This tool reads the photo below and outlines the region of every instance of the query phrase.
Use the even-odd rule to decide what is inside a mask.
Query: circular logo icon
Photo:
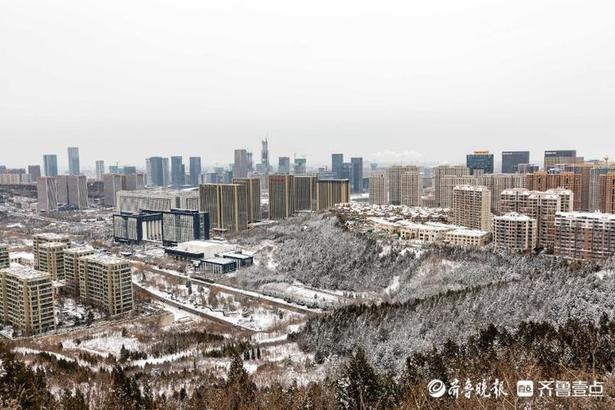
[[[446,387],[444,382],[438,379],[434,379],[429,382],[427,386],[428,392],[430,396],[434,398],[438,398],[442,397],[445,393],[446,391]]]

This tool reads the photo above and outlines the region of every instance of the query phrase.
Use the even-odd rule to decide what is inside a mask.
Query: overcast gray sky
[[[502,149],[531,149],[533,160],[540,161],[544,149],[576,148],[581,156],[598,157],[615,152],[615,1],[519,0],[362,1],[318,0],[302,1],[116,0],[0,0],[0,164],[19,166],[41,162],[42,153],[59,153],[61,166],[66,166],[66,146],[80,146],[82,168],[93,168],[95,159],[143,166],[146,155],[202,155],[206,164],[232,162],[232,149],[245,146],[258,155],[260,138],[268,133],[273,163],[281,155],[305,154],[310,164],[328,162],[331,151],[378,161],[463,162],[465,154],[474,149],[490,149],[498,158]]]

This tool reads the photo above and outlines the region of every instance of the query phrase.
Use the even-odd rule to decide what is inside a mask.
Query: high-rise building
[[[296,211],[314,211],[317,207],[317,187],[318,177],[314,176],[294,176],[294,207]]]
[[[162,189],[157,190],[118,191],[116,195],[117,201],[117,212],[129,212],[136,213],[144,210],[155,211],[166,211],[174,208],[183,209],[198,210],[200,206],[199,192],[195,190],[189,191],[173,191]]]
[[[68,205],[76,209],[82,210],[88,208],[88,200],[87,177],[84,175],[71,175],[67,177],[68,197]]]
[[[160,157],[150,157],[147,161],[147,171],[148,185],[155,187],[166,187],[168,184],[168,159]]]
[[[290,172],[290,158],[288,157],[279,157],[278,162],[278,173],[281,174],[289,174]]]
[[[189,183],[191,186],[198,186],[200,182],[199,178],[202,172],[201,157],[189,157],[189,171],[190,172]]]
[[[202,184],[199,191],[200,195],[200,210],[208,213],[210,222],[211,230],[219,232],[236,232],[247,229],[248,221],[248,192],[245,184]]]
[[[261,148],[261,163],[265,171],[265,176],[266,174],[267,176],[270,171],[269,151],[268,148],[268,139],[264,138],[261,143],[262,143]]]
[[[131,311],[133,308],[133,295],[130,261],[121,259],[114,256],[93,254],[80,258],[79,263],[79,294],[81,300],[100,307],[107,311],[111,315],[115,315]]]
[[[234,152],[233,175],[234,178],[245,178],[248,176],[248,172],[251,171],[251,154],[245,149],[236,149]]]
[[[351,187],[353,193],[361,193],[363,190],[363,157],[351,157],[352,174]]]
[[[529,164],[530,160],[530,151],[502,151],[502,166],[501,173],[514,173],[518,172],[518,168],[520,164]]]
[[[307,161],[305,157],[297,157],[297,155],[294,159],[294,166],[293,173],[296,175],[305,175],[306,173],[306,163]]]
[[[37,181],[37,185],[38,207],[39,212],[53,212],[58,210],[57,186],[55,177],[39,177]]]
[[[145,175],[142,173],[133,173],[129,174],[123,174],[123,190],[131,191],[144,189],[145,185]]]
[[[260,178],[234,178],[232,182],[234,184],[241,184],[245,185],[247,190],[248,206],[248,222],[253,223],[262,220],[261,211],[261,189]]]
[[[450,165],[443,165],[433,168],[432,173],[433,177],[434,195],[434,201],[436,206],[446,208],[450,208],[452,205],[452,194],[449,201],[447,198],[442,199],[443,182],[444,184],[443,177],[448,175],[455,176],[463,176],[471,174],[468,167],[461,165],[452,166]]]
[[[568,182],[569,183],[573,183],[578,185],[576,193],[577,197],[577,210],[586,211],[590,211],[590,193],[591,171],[593,167],[593,164],[584,162],[577,162],[574,164],[564,164],[561,168],[560,174],[565,173],[575,173],[575,179]]]
[[[380,205],[384,205],[388,204],[388,191],[386,174],[386,170],[372,170],[369,179],[369,198],[370,204]]]
[[[186,180],[185,173],[185,167],[183,163],[183,160],[181,156],[171,156],[171,182],[174,187],[180,187],[184,185]]]
[[[531,190],[542,191],[559,188],[568,189],[574,192],[574,201],[573,210],[581,210],[581,199],[583,196],[582,175],[571,172],[565,172],[553,169],[551,173],[541,171],[531,174],[526,174],[527,182],[527,188]],[[587,196],[589,196],[589,191],[587,191]]]
[[[179,243],[197,240],[208,240],[210,228],[209,215],[205,212],[201,212],[197,210],[175,209],[168,211],[161,211],[162,225],[162,241],[164,246],[171,246]]]
[[[544,170],[548,171],[560,165],[567,164],[574,164],[579,162],[583,162],[583,157],[577,157],[576,150],[548,150],[544,152]]]
[[[422,186],[422,179],[418,169],[411,169],[409,170],[404,170],[401,172],[399,185],[400,203],[407,206],[421,206]]]
[[[488,151],[474,151],[473,154],[468,154],[466,157],[466,165],[469,169],[471,175],[480,174],[492,174],[494,171],[494,155],[489,153]]]
[[[0,268],[5,268],[10,266],[10,260],[8,251],[8,247],[5,245],[0,244]]]
[[[281,219],[289,217],[295,212],[295,206],[294,202],[295,198],[294,177],[293,175],[278,175],[269,175],[269,219]]]
[[[317,210],[324,210],[329,209],[338,204],[350,202],[350,192],[349,181],[345,179],[340,180],[323,180],[317,182]]]
[[[40,165],[29,165],[28,168],[28,173],[32,182],[37,182],[39,177],[41,177],[41,169]]]
[[[452,208],[453,214],[453,224],[463,226],[468,228],[482,230],[487,232],[491,231],[491,193],[487,187],[483,186],[460,185],[454,188],[453,193],[453,204]]]
[[[70,240],[67,236],[53,233],[42,233],[33,235],[33,245],[34,267],[35,269],[39,269],[40,252],[40,248],[43,244],[50,243],[63,243],[70,244]]]
[[[95,164],[96,172],[96,178],[97,180],[102,181],[103,175],[105,172],[105,165],[103,160],[97,160]]]
[[[615,213],[615,171],[601,176],[600,177],[601,204],[599,209],[603,212],[608,213]]]
[[[124,189],[126,178],[126,176],[122,174],[103,174],[104,190],[104,205],[106,206],[113,207],[117,205],[117,193]]]
[[[35,265],[39,271],[48,273],[53,281],[58,280],[65,280],[64,269],[64,250],[69,247],[69,243],[63,242],[46,242],[48,243],[43,243],[38,247],[37,260],[35,260]]]
[[[405,166],[393,165],[388,170],[389,201],[393,205],[401,205],[402,178],[402,174],[406,172],[415,172],[417,175],[419,172],[419,168],[415,166]],[[405,194],[410,194],[406,189]],[[418,179],[420,180],[420,175]]]
[[[25,336],[39,334],[51,330],[55,327],[53,290],[50,277],[46,273],[35,271],[31,267],[16,266],[0,269],[0,320],[4,323],[9,325]]]
[[[537,224],[537,220],[526,215],[512,212],[499,216],[494,216],[492,225],[493,233],[493,239],[495,247],[521,252],[530,251],[536,248],[538,243]]]
[[[606,213],[606,211],[603,207],[603,182],[602,177],[610,173],[615,173],[615,164],[600,163],[602,164],[596,164],[590,171],[589,194],[589,210],[592,211],[600,210]]]
[[[66,283],[66,288],[70,290],[73,294],[78,296],[79,292],[79,272],[80,258],[85,256],[92,255],[95,253],[94,249],[90,247],[75,247],[73,248],[67,248],[63,250],[64,276]]]
[[[522,163],[517,165],[517,170],[515,171],[521,174],[525,174],[537,172],[539,171],[539,166],[534,164],[524,163]]]
[[[341,153],[337,153],[339,154],[332,154],[332,164],[331,169],[332,171],[335,175],[334,179],[343,179],[342,173],[342,169],[344,161],[343,154]]]
[[[555,227],[554,240],[554,254],[560,256],[571,259],[580,260],[600,260],[609,258],[615,254],[615,214],[579,212],[562,212],[555,215],[554,223]]]
[[[58,155],[52,154],[46,154],[43,158],[45,174],[45,176],[50,177],[54,177],[58,175],[57,156]]]
[[[504,190],[501,194],[500,209],[502,213],[515,212],[527,215],[531,218],[536,219],[537,225],[538,246],[553,251],[555,236],[555,229],[554,222],[556,213],[562,212],[572,211],[574,193],[572,191],[563,189],[553,189],[545,191],[531,191],[527,189],[520,188]]]
[[[80,175],[79,151],[78,147],[68,147],[68,161],[69,175]]]

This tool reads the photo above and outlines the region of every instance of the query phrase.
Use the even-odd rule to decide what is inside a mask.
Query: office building
[[[600,205],[599,209],[603,212],[608,213],[615,213],[615,171],[607,174],[600,176],[600,184],[601,186],[600,190],[601,198]]]
[[[50,177],[54,177],[58,175],[57,156],[58,155],[52,154],[46,154],[48,155],[44,155],[43,160],[44,164],[45,176]]]
[[[434,199],[436,206],[446,208],[450,208],[452,204],[452,186],[450,199],[446,198],[443,198],[442,193],[444,183],[443,178],[445,176],[466,176],[470,174],[469,168],[462,165],[457,165],[453,166],[449,165],[442,165],[433,168],[432,173],[433,177]]]
[[[415,166],[405,166],[393,165],[388,170],[389,202],[394,205],[401,205],[402,178],[402,174],[408,172],[413,172],[419,175],[419,168]],[[420,175],[419,178],[420,181]]]
[[[145,188],[145,175],[142,173],[131,173],[129,174],[123,174],[123,188],[121,189],[129,191],[142,190]]]
[[[39,180],[37,179],[41,177],[41,169],[40,165],[29,165],[28,168],[28,173],[30,177],[31,182],[36,182]]]
[[[57,187],[55,177],[39,177],[37,181],[38,212],[53,212],[58,210]]]
[[[72,294],[78,296],[79,292],[79,274],[80,258],[96,253],[92,247],[75,247],[73,248],[67,248],[63,250],[64,276],[66,287]]]
[[[185,171],[185,167],[183,163],[183,160],[181,156],[171,156],[171,182],[174,187],[180,187],[184,185],[186,181]]]
[[[314,176],[294,176],[293,186],[294,184],[294,207],[295,211],[315,211],[317,208],[317,187],[318,177]]]
[[[454,188],[453,193],[453,204],[452,208],[453,216],[453,224],[479,230],[491,232],[491,193],[487,187],[483,186],[460,185]]]
[[[179,243],[197,240],[208,240],[210,228],[209,215],[205,212],[201,212],[197,210],[175,209],[168,211],[161,211],[162,221],[162,241],[164,246],[173,246]]]
[[[69,175],[80,175],[79,151],[78,147],[68,147],[68,163]]]
[[[93,254],[80,258],[79,269],[79,294],[81,300],[99,307],[105,310],[111,315],[115,315],[131,311],[133,308],[133,297],[131,271],[130,262],[113,256]]]
[[[200,182],[200,176],[202,172],[201,157],[189,157],[189,173],[190,171],[189,180],[189,185],[194,186],[198,186]]]
[[[493,238],[495,247],[520,252],[530,251],[536,248],[538,244],[537,220],[526,215],[514,212],[510,212],[500,216],[494,216],[492,224]]]
[[[147,184],[148,186],[157,187],[166,187],[168,184],[168,159],[161,157],[151,157],[146,160],[147,176],[148,179]]]
[[[293,173],[296,175],[305,175],[306,173],[306,162],[307,162],[306,158],[302,157],[295,157],[294,160],[294,164]]]
[[[288,157],[279,157],[278,162],[278,173],[281,174],[290,174],[290,158]]]
[[[388,190],[387,179],[385,170],[372,170],[369,179],[369,200],[370,204],[379,205],[384,205],[388,204]]]
[[[584,160],[583,157],[577,157],[576,150],[548,150],[544,152],[544,170],[549,171],[552,169],[564,164],[573,164],[585,161]]]
[[[268,138],[264,138],[261,142],[261,164],[263,169],[263,173],[265,176],[265,180],[267,180],[266,176],[267,177],[271,169],[269,158],[268,142]]]
[[[615,214],[578,212],[562,212],[556,214],[554,223],[555,227],[555,235],[554,254],[566,258],[577,260],[602,260],[607,259],[615,254]]]
[[[338,204],[350,202],[350,188],[348,180],[342,179],[344,180],[325,180],[317,182],[317,210],[324,210],[332,208]]]
[[[47,242],[39,245],[35,261],[35,265],[39,271],[44,272],[50,275],[52,281],[59,280],[64,280],[64,250],[70,246],[69,243],[63,242]]]
[[[179,191],[174,191],[162,189],[156,190],[119,191],[116,195],[117,199],[116,211],[121,212],[138,212],[143,210],[160,211],[165,211],[174,208],[183,209],[198,210],[200,206],[199,190]]]
[[[294,175],[269,175],[269,219],[281,219],[289,217],[295,212],[295,198]]]
[[[103,178],[103,174],[105,174],[105,165],[103,160],[97,160],[95,163],[96,174],[96,178],[98,181],[102,181]]]
[[[473,154],[468,154],[466,157],[466,165],[470,171],[470,175],[491,174],[494,172],[494,155],[489,153],[488,151],[474,151]]]
[[[411,169],[409,170],[405,170],[401,172],[399,184],[400,204],[408,206],[421,206],[422,186],[422,179],[418,169]]]
[[[232,182],[234,184],[241,184],[245,185],[247,190],[248,204],[248,222],[253,223],[262,220],[261,209],[261,182],[260,178],[234,178]]]
[[[527,165],[530,161],[530,151],[502,151],[502,165],[501,172],[510,174],[518,172],[519,166],[521,164]]]
[[[340,154],[332,154],[332,162],[331,169],[334,175],[335,175],[333,179],[343,179],[342,170],[342,169],[344,162],[344,157],[342,153],[338,153]]]
[[[54,310],[54,303],[52,285],[49,275],[36,271],[29,267],[19,266],[8,267],[0,270],[0,320],[24,336],[36,335],[54,329],[55,325]]]
[[[351,185],[351,189],[353,193],[359,193],[363,192],[363,157],[351,157],[352,174]]]
[[[8,247],[5,245],[0,244],[0,268],[5,268],[10,266],[10,260],[8,251]]]
[[[114,241],[122,243],[139,243],[142,241],[162,241],[162,213],[159,211],[153,211],[143,210],[136,212],[120,212],[113,215],[112,218],[114,234]]]
[[[233,175],[233,178],[247,178],[248,174],[252,169],[251,158],[251,154],[245,149],[236,149],[234,152]]]
[[[200,187],[200,210],[208,213],[211,229],[215,232],[237,232],[248,228],[248,192],[245,184],[202,184]]]

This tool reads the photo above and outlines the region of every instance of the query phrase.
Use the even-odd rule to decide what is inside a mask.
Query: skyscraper
[[[202,170],[201,161],[201,157],[189,157],[189,173],[190,171],[189,180],[189,184],[192,186],[199,186],[199,178],[201,174]]]
[[[453,224],[489,232],[491,229],[491,194],[488,188],[484,186],[461,185],[454,188],[453,193]]]
[[[268,174],[270,170],[269,154],[268,147],[268,142],[267,138],[266,138],[262,140],[261,157],[261,163],[265,171],[265,175],[269,175]]]
[[[37,181],[38,208],[39,212],[52,212],[57,210],[58,208],[57,189],[55,177],[39,177]]]
[[[165,163],[164,158],[160,157],[151,157],[147,160],[148,176],[148,185],[152,186],[161,187],[166,186],[165,181],[165,170],[164,172]]]
[[[418,169],[406,170],[400,173],[400,201],[402,205],[411,206],[421,206],[422,186],[422,180],[421,175]]]
[[[331,169],[334,174],[336,179],[341,179],[343,178],[342,173],[342,169],[344,161],[342,152],[337,154],[332,154],[332,165]]]
[[[96,163],[96,179],[100,181],[101,179],[102,181],[102,177],[105,172],[104,160],[97,160]]]
[[[518,164],[530,164],[530,155],[529,151],[502,151],[502,173],[514,173],[518,172]]]
[[[47,154],[43,156],[44,164],[45,176],[49,177],[53,177],[58,175],[57,156],[58,155],[52,154]]]
[[[199,189],[200,199],[200,210],[209,213],[211,230],[220,232],[235,232],[246,229],[248,224],[248,194],[246,185],[240,184],[202,184]]]
[[[279,157],[278,164],[278,173],[283,174],[289,174],[290,172],[290,158],[288,157]]]
[[[236,149],[234,152],[233,175],[234,178],[246,178],[251,167],[251,157],[246,149]]]
[[[306,171],[306,163],[307,161],[305,157],[295,157],[294,162],[294,169],[293,171],[295,175],[305,175]]]
[[[342,180],[326,180],[318,181],[317,186],[317,210],[325,210],[333,207],[338,204],[350,202],[350,194],[349,181],[344,179]]]
[[[413,166],[402,166],[396,165],[390,167],[388,171],[389,200],[389,202],[394,205],[400,205],[402,202],[402,174],[406,172],[415,172],[418,176],[418,180],[420,181],[419,167]],[[406,197],[409,193],[406,189]]]
[[[352,157],[351,162],[352,170],[351,189],[353,193],[361,193],[363,190],[363,161],[362,157]]]
[[[449,203],[443,204],[446,200],[443,193],[444,187],[444,176],[460,176],[469,175],[469,170],[466,166],[460,165],[453,166],[449,165],[442,165],[436,167],[432,169],[434,193],[435,206],[449,207],[452,205]]]
[[[282,219],[291,216],[295,211],[295,206],[294,202],[295,198],[294,187],[294,176],[285,174],[269,175],[269,219]]]
[[[248,222],[253,223],[261,220],[261,195],[260,178],[234,178],[232,182],[235,184],[240,184],[245,185],[247,190],[248,210]]]
[[[185,175],[185,167],[183,163],[183,160],[181,156],[171,156],[171,179],[173,187],[180,187],[184,185],[186,180]]]
[[[469,169],[471,175],[478,174],[478,173],[491,174],[494,172],[494,156],[487,151],[474,151],[474,153],[466,155],[466,165]]]
[[[317,207],[316,198],[317,200],[317,187],[318,177],[314,176],[294,176],[294,206],[296,211],[314,211]]]
[[[78,147],[68,147],[68,157],[69,175],[79,175],[80,173],[79,155],[79,151]]]
[[[558,165],[569,164],[574,164],[578,162],[583,162],[583,157],[577,157],[576,150],[548,150],[544,152],[544,170],[548,171],[554,168]]]
[[[28,167],[28,174],[30,174],[31,181],[33,182],[37,182],[38,178],[41,177],[41,169],[40,165],[31,165],[29,166]]]
[[[386,170],[372,170],[369,179],[369,200],[370,204],[380,205],[384,205],[388,204],[388,191],[386,175]]]

